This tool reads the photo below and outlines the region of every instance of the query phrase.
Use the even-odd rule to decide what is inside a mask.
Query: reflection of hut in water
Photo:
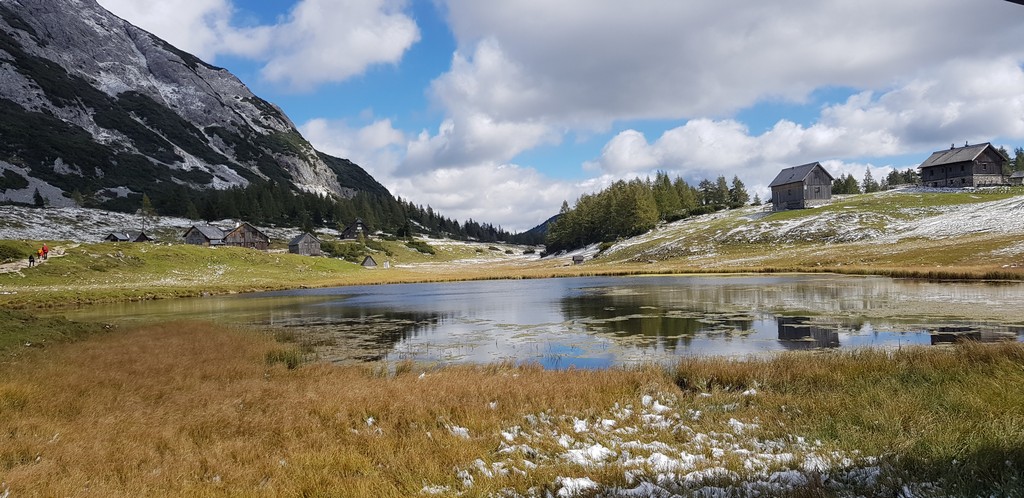
[[[944,326],[938,327],[931,331],[930,339],[932,345],[943,344],[950,344],[968,341],[989,342],[1011,341],[1016,339],[1016,334],[1009,330],[1004,330],[968,325],[963,325],[959,326]]]
[[[812,323],[809,317],[780,317],[776,318],[778,326],[778,338],[787,349],[835,348],[840,346],[837,327],[819,323]]]

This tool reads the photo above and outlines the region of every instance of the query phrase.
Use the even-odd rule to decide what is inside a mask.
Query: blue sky
[[[279,105],[319,150],[356,161],[396,194],[455,218],[491,222],[512,230],[527,230],[558,211],[561,203],[619,180],[666,171],[695,183],[704,178],[738,175],[752,191],[768,196],[767,185],[781,168],[819,160],[836,176],[847,173],[862,178],[869,167],[876,179],[895,168],[915,167],[932,152],[954,143],[990,141],[1013,150],[1024,138],[1024,8],[1002,0],[811,1],[807,0],[688,2],[665,0],[602,1],[474,0],[98,0],[107,9],[207,61],[229,69],[260,96]]]

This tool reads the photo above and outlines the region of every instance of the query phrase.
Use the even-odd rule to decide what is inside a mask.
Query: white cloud
[[[403,12],[404,2],[397,0],[301,0],[274,25],[239,26],[234,23],[237,11],[232,0],[191,0],[187,2],[167,2],[163,0],[100,0],[101,5],[125,19],[157,35],[178,47],[211,62],[221,55],[237,55],[264,63],[261,74],[266,79],[294,90],[307,91],[325,83],[340,82],[363,73],[371,66],[378,64],[394,64],[400,61],[405,52],[420,39],[419,30],[414,20]]]
[[[825,107],[816,123],[806,127],[783,119],[761,135],[752,135],[746,126],[734,120],[694,119],[681,126],[666,131],[652,143],[636,130],[624,130],[608,142],[597,160],[587,164],[588,168],[618,175],[645,174],[656,169],[678,172],[691,179],[736,174],[752,182],[766,184],[780,168],[816,161],[832,161],[837,166],[855,158],[884,158],[940,149],[951,141],[979,142],[1002,136],[1024,138],[1024,69],[1013,61],[1007,59],[984,64],[974,61],[958,61],[944,65],[926,78],[918,79],[877,96],[870,92],[855,94],[845,101]],[[837,169],[860,178],[868,164],[855,162]],[[888,172],[886,167],[872,173]]]
[[[368,66],[383,63],[395,64],[400,61],[405,51],[420,39],[419,30],[414,20],[401,11],[404,3],[386,0],[302,0],[293,10],[287,22],[276,27],[271,50],[272,55],[261,74],[270,81],[284,83],[295,89],[308,90],[323,83],[338,82],[363,73]]]
[[[103,7],[133,24],[157,35],[179,48],[207,60],[212,60],[216,55],[224,50],[224,38],[238,33],[229,26],[233,10],[230,0],[192,0],[188,2],[177,2],[134,0],[97,0]]]
[[[412,200],[418,204],[429,205],[445,216],[462,221],[470,219],[502,226],[507,230],[520,231],[529,229],[553,215],[563,200],[573,201],[583,192],[593,190],[611,182],[607,179],[578,183],[553,181],[535,169],[509,164],[489,162],[479,159],[471,164],[463,163],[458,167],[418,168],[408,165],[418,160],[414,155],[421,152],[428,155],[436,152],[437,136],[433,144],[425,132],[421,137],[410,138],[393,127],[389,119],[378,120],[362,127],[354,127],[343,121],[315,119],[300,125],[299,130],[318,150],[351,160],[364,168],[395,195]],[[449,132],[442,131],[441,137],[451,136]]]
[[[499,122],[484,114],[457,112],[453,117],[445,119],[440,125],[436,136],[424,131],[414,140],[409,143],[407,155],[402,167],[404,174],[415,174],[436,168],[461,169],[484,163],[499,163],[508,162],[518,154],[544,143],[557,143],[559,136],[550,126],[539,122]]]
[[[414,199],[417,204],[427,204],[445,216],[463,221],[470,219],[493,224],[514,232],[528,230],[557,213],[557,208],[563,200],[574,201],[583,191],[583,186],[567,182],[553,181],[534,169],[506,164],[483,164],[461,169],[438,169],[411,176],[394,179],[392,184],[393,192],[407,199]]]
[[[981,3],[952,0],[866,0],[862,2],[785,0],[754,4],[740,0],[713,2],[668,2],[657,0],[636,0],[627,7],[615,2],[508,0],[497,4],[472,0],[444,0],[450,24],[459,44],[459,54],[450,71],[436,82],[434,91],[448,108],[471,107],[501,120],[542,119],[557,123],[726,115],[767,98],[801,101],[814,89],[833,85],[877,90],[944,61],[959,58],[982,58],[990,54],[1014,54],[1018,61],[1024,51],[1024,24],[1020,23],[1019,8],[1004,2]]]
[[[331,155],[352,161],[362,167],[379,181],[384,183],[384,179],[391,176],[401,162],[407,140],[404,133],[394,128],[389,119],[378,120],[359,128],[353,128],[344,121],[339,120],[313,119],[299,126],[299,131],[316,149]]]

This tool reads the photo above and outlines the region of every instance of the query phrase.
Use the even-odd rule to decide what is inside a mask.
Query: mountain
[[[171,202],[183,189],[220,189],[272,182],[288,184],[297,191],[326,194],[346,200],[361,191],[391,197],[387,190],[356,164],[315,151],[278,107],[258,97],[227,70],[212,66],[106,11],[93,0],[0,0],[0,201],[31,202],[36,192],[53,206],[72,205],[72,193],[80,194],[97,206],[111,208],[136,206],[143,193],[157,202]]]

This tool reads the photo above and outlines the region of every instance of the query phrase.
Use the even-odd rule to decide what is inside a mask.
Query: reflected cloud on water
[[[141,320],[193,318],[266,327],[313,349],[320,359],[339,363],[408,360],[433,363],[488,363],[502,361],[539,364],[546,368],[601,368],[642,363],[670,363],[689,355],[743,356],[793,350],[869,347],[898,347],[911,344],[938,344],[960,340],[1020,340],[1024,335],[1024,325],[919,316],[929,306],[956,306],[971,302],[1003,307],[1024,300],[1024,285],[955,284],[827,275],[607,277],[370,286],[304,290],[146,303],[130,303],[86,309],[70,318]],[[894,318],[868,320],[862,317],[874,310],[884,310]]]

